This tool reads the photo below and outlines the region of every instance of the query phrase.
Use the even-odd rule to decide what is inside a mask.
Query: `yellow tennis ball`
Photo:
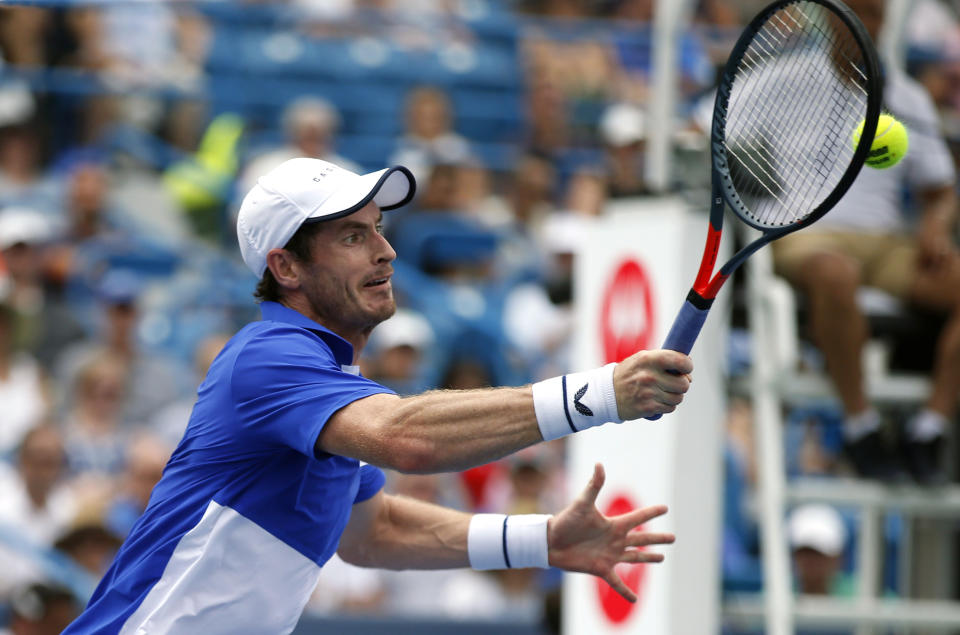
[[[889,114],[881,114],[878,119],[877,127],[873,142],[865,162],[868,166],[877,169],[884,169],[894,166],[906,155],[909,145],[908,133],[904,125]],[[853,135],[853,144],[855,149],[859,143],[865,122],[861,121]]]

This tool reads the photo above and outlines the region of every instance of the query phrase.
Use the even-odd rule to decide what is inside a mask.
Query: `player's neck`
[[[291,295],[281,299],[280,303],[314,321],[345,340],[353,346],[353,359],[351,363],[356,364],[362,350],[366,344],[373,327],[359,328],[350,328],[338,321],[323,316],[313,309],[310,303],[306,298],[299,295]]]

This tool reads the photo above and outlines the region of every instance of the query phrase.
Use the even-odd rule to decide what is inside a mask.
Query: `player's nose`
[[[382,234],[377,233],[376,238],[375,261],[378,263],[391,262],[396,259],[397,255],[391,244],[389,242]]]

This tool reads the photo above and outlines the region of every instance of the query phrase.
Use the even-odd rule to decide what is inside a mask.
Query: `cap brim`
[[[345,187],[331,196],[304,221],[305,224],[345,217],[358,211],[373,201],[383,212],[401,207],[411,201],[415,195],[416,185],[413,175],[405,166],[396,166],[359,176],[349,187]]]

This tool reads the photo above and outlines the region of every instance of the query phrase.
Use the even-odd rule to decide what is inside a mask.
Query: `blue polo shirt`
[[[371,498],[385,483],[381,470],[351,458],[314,452],[316,438],[332,413],[355,400],[391,390],[358,375],[350,343],[297,312],[274,302],[262,303],[263,320],[249,324],[234,336],[215,360],[198,391],[198,399],[185,432],[149,502],[81,616],[67,629],[66,633],[184,633],[287,633],[294,628],[322,567],[336,549],[353,504]]]

